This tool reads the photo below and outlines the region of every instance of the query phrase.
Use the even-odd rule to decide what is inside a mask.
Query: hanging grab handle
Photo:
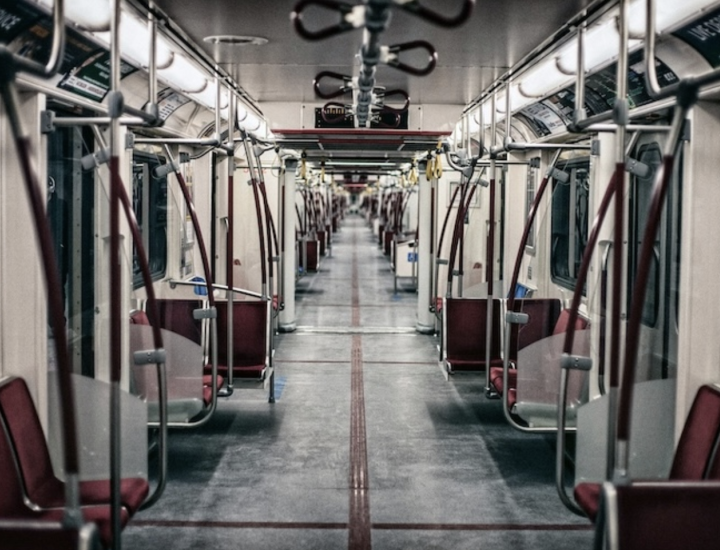
[[[374,121],[377,126],[383,128],[398,128],[400,124],[401,120],[400,114],[394,110],[387,108],[383,108],[373,113],[376,117]],[[386,114],[394,117],[392,123],[383,120],[382,115]]]
[[[333,99],[344,95],[352,90],[352,77],[331,71],[323,71],[317,74],[313,82],[314,90],[317,96],[323,99]],[[320,83],[322,79],[332,79],[342,82],[343,84],[339,86],[337,90],[333,92],[324,92],[321,90]]]
[[[364,6],[357,6],[333,0],[300,0],[296,5],[291,15],[291,19],[297,32],[304,38],[308,40],[320,40],[352,30],[361,26],[364,22],[364,17],[355,17],[361,10],[364,15]],[[310,30],[306,28],[303,19],[303,12],[307,7],[312,5],[319,6],[324,8],[329,11],[336,11],[340,16],[340,21],[336,24],[325,27],[318,30]]]
[[[418,40],[385,47],[382,48],[381,60],[387,65],[407,73],[417,76],[424,76],[430,74],[434,69],[437,63],[437,52],[432,44],[423,40]],[[428,62],[426,66],[422,67],[418,67],[403,63],[399,59],[399,53],[416,49],[425,49],[428,53]]]
[[[470,17],[474,8],[475,0],[464,0],[460,13],[454,17],[445,17],[421,5],[420,0],[394,0],[396,5],[406,11],[418,16],[423,19],[438,26],[447,27],[455,27],[460,25],[467,21]]]
[[[328,102],[322,107],[321,114],[323,121],[329,124],[333,124],[338,123],[342,121],[346,118],[347,114],[347,110],[346,105],[338,102]],[[333,113],[332,110],[328,112],[328,108],[337,108],[338,113]]]
[[[392,107],[386,104],[383,105],[381,112],[386,112],[401,113],[405,111],[409,108],[410,102],[410,98],[408,93],[403,90],[399,89],[396,89],[388,91],[378,95],[385,101],[389,96],[399,96],[403,98],[405,102],[403,106],[399,108]]]

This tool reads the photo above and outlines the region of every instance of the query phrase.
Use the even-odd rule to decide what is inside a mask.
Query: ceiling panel
[[[270,101],[305,102],[313,101],[312,78],[323,69],[352,75],[356,56],[362,39],[362,31],[356,30],[318,42],[307,42],[297,34],[291,25],[290,14],[296,2],[292,0],[156,0],[155,4],[186,32],[193,41],[227,69],[259,104]],[[437,27],[399,9],[394,9],[388,31],[382,35],[382,44],[394,44],[421,39],[430,41],[438,51],[438,68],[428,77],[413,77],[386,67],[379,68],[377,84],[389,88],[402,87],[408,91],[414,104],[450,104],[463,105],[478,95],[493,78],[515,63],[589,4],[591,0],[479,0],[469,22],[458,28],[448,29]],[[269,42],[262,46],[219,46],[204,42],[204,38],[212,35],[252,35],[267,38]],[[461,0],[422,0],[429,7],[450,14],[457,12]],[[319,25],[337,19],[325,10],[314,8],[304,13],[308,27],[316,21]]]

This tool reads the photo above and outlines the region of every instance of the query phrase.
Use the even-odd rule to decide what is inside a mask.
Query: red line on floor
[[[593,530],[594,526],[587,524],[497,524],[490,523],[482,524],[389,523],[388,523],[374,523],[369,525],[370,529],[383,530],[412,531],[586,531]],[[133,520],[130,526],[137,527],[201,528],[258,529],[309,529],[328,530],[349,529],[349,524],[337,522],[280,522],[242,521],[158,520],[148,520]]]
[[[320,529],[324,530],[343,529],[348,529],[348,523],[299,522],[273,522],[251,521],[205,521],[159,520],[133,520],[132,526],[137,527],[160,527],[183,528],[219,528],[242,529]]]
[[[490,523],[486,524],[434,524],[430,523],[424,524],[385,523],[374,523],[371,528],[379,530],[419,530],[442,531],[586,531],[595,529],[593,525],[585,524],[494,524]]]
[[[362,340],[361,335],[353,335],[351,353],[351,419],[350,442],[349,517],[348,550],[371,550],[371,532],[366,433],[363,371]],[[353,238],[352,276],[351,288],[352,292],[352,326],[360,326],[359,282],[356,238],[354,233]]]

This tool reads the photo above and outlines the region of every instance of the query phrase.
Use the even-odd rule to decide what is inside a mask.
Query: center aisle
[[[319,272],[302,277],[297,291],[297,331],[277,337],[278,401],[268,405],[264,391],[240,389],[229,399],[219,401],[217,416],[203,429],[170,434],[168,488],[159,504],[138,516],[126,531],[125,548],[171,547],[175,550],[206,548],[277,549],[439,549],[575,549],[592,547],[592,533],[588,522],[564,510],[553,488],[554,460],[553,439],[515,432],[506,424],[497,401],[486,401],[482,392],[484,377],[476,374],[456,375],[446,383],[437,365],[436,338],[415,333],[416,296],[412,291],[394,295],[391,269],[361,217],[349,217],[334,238],[331,257],[323,258]]]

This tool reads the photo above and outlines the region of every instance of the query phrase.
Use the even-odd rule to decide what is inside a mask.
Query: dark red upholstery
[[[58,507],[64,505],[64,483],[55,476],[41,424],[25,381],[20,378],[11,378],[0,385],[0,411],[7,426],[9,436],[18,458],[26,491],[30,500],[44,508]],[[137,511],[150,490],[147,481],[141,478],[127,478],[121,480],[121,503],[132,515]],[[80,500],[83,505],[101,505],[110,503],[110,484],[108,480],[93,480],[80,482]]]
[[[591,520],[594,522],[596,519],[599,507],[600,497],[602,485],[601,484],[595,483],[579,483],[574,490],[574,496],[577,503]]]
[[[193,311],[199,307],[199,302],[192,300],[158,300],[158,304],[161,328],[177,333],[200,345],[201,341],[200,322],[193,318]],[[203,375],[203,400],[206,406],[212,402],[212,379],[211,374]],[[131,313],[130,320],[131,324],[150,326],[149,319],[144,311],[136,310]],[[224,383],[224,377],[217,375],[217,388],[221,388]],[[169,389],[170,396],[173,389]]]
[[[233,318],[233,376],[248,378],[260,378],[266,366],[267,356],[267,332],[268,328],[267,307],[265,301],[240,301],[234,303]],[[227,342],[227,302],[217,302],[218,320],[218,372],[224,375],[228,373]],[[210,370],[206,366],[206,374]]]
[[[560,304],[559,300],[551,299],[529,299],[527,300],[518,300],[517,310],[528,314],[529,320],[526,325],[513,326],[512,333],[516,345],[511,347],[511,360],[517,363],[517,352],[521,349],[549,336],[561,334],[567,331],[569,318],[569,309],[559,310]],[[491,367],[490,381],[498,393],[502,394],[504,390],[503,385],[503,367]],[[508,375],[508,381],[510,388],[517,388],[517,373],[516,369],[510,369]],[[576,330],[584,330],[588,323],[586,319],[578,317],[575,324]],[[548,329],[553,326],[552,334]],[[546,324],[552,321],[554,325]]]
[[[503,367],[491,367],[490,376],[490,381],[491,383],[498,393],[502,394],[504,389],[503,380]],[[517,369],[512,368],[508,370],[508,384],[510,388],[515,388],[517,385]]]
[[[570,309],[563,309],[560,313],[555,324],[552,335],[558,335],[567,332],[569,325]],[[579,331],[587,328],[588,324],[587,320],[582,317],[578,316],[575,323],[575,329]]]
[[[653,482],[616,487],[618,530],[618,545],[621,550],[644,550],[711,549],[720,548],[720,522],[717,515],[720,510],[720,486],[698,483],[687,486],[671,482]]]
[[[201,344],[201,321],[194,319],[193,312],[202,306],[198,300],[176,300],[158,299],[157,304],[160,318],[159,323],[161,328],[181,335],[199,345]]]
[[[515,302],[515,311],[527,314],[529,318],[528,323],[521,325],[513,325],[511,332],[510,359],[514,363],[517,359],[517,351],[527,346],[551,335],[556,325],[561,309],[560,299],[522,299]]]
[[[436,297],[435,302],[435,311],[438,315],[442,312],[443,306],[443,298],[441,297]]]
[[[280,299],[278,295],[273,295],[272,300],[272,308],[275,312],[279,310],[280,303]]]
[[[720,435],[720,389],[715,386],[704,385],[699,388],[685,422],[675,453],[669,476],[669,480],[698,481],[704,479],[720,480],[720,458],[715,451]],[[601,485],[594,483],[581,483],[576,486],[574,491],[575,499],[592,521],[596,518],[600,501]]]
[[[694,480],[703,479],[708,469],[712,470],[715,465],[710,463],[713,457],[716,464],[719,457],[713,455],[714,448],[720,435],[720,390],[715,386],[704,385],[699,388],[690,410],[678,443],[670,473],[670,479]],[[711,479],[720,479],[720,472],[707,472]]]
[[[43,436],[40,445],[30,457],[30,465],[27,456],[18,451],[28,449],[27,443],[37,444],[38,438],[32,427],[33,422],[28,423],[27,432],[21,434],[20,440],[25,444],[18,447],[14,438],[6,432],[3,426],[7,426],[10,433],[11,429],[4,412],[5,400],[0,409],[3,414],[0,423],[0,519],[5,520],[17,519],[56,522],[62,519],[63,509],[40,512],[35,512],[26,507],[23,499],[22,482],[16,467],[12,449],[15,448],[23,477],[28,473],[35,484],[42,482],[36,471],[50,471],[51,476],[47,481],[51,487],[41,490],[42,494],[52,497],[53,502],[49,504],[35,500],[35,503],[44,506],[64,506],[64,485],[55,477],[49,464],[50,459]],[[110,506],[90,506],[82,508],[85,521],[97,522],[102,543],[109,547],[111,540]],[[28,388],[21,379],[14,378],[0,384],[1,400],[11,394],[3,392],[10,385],[14,394],[18,388]],[[88,503],[87,492],[93,492],[95,488],[88,489],[87,482],[81,482],[80,488],[82,504]],[[9,548],[12,534],[0,531],[0,548]],[[130,516],[124,507],[121,511],[121,522],[123,526],[127,524]],[[9,400],[12,407],[23,407],[22,401]],[[16,421],[21,415],[19,410],[15,410],[11,416]],[[29,540],[25,539],[25,545],[17,548],[33,548],[29,544]],[[37,548],[59,548],[54,543],[50,546],[37,546]],[[60,495],[51,495],[53,488],[60,491]],[[37,419],[34,407],[30,401],[33,416]],[[144,484],[147,495],[147,483],[141,480]],[[17,386],[17,381],[23,383]]]
[[[487,301],[483,299],[451,298],[446,300],[445,308],[446,322],[446,357],[453,370],[485,370],[486,364]],[[492,334],[490,354],[490,366],[502,365],[500,334],[500,301],[495,298],[493,308]]]

